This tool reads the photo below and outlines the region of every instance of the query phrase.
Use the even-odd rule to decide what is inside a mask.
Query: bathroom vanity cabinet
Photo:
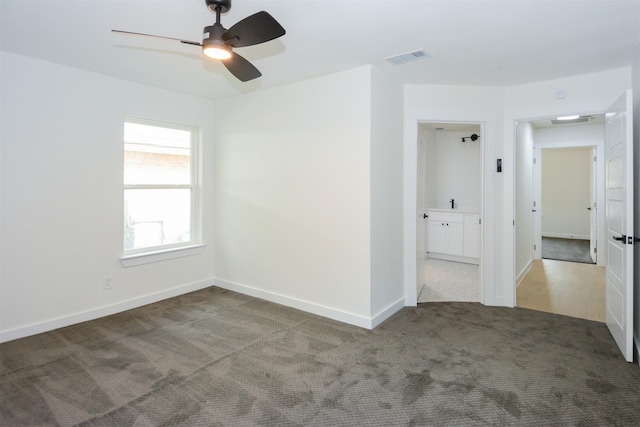
[[[459,213],[447,213],[430,211],[427,223],[427,251],[431,253],[438,253],[462,256],[464,248],[463,229],[463,214]]]
[[[452,211],[433,209],[428,211],[427,230],[427,251],[430,257],[478,264],[480,255],[480,216],[477,212],[469,211]]]

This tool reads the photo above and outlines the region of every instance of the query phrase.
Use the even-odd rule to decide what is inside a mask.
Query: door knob
[[[625,242],[626,241],[626,237],[627,236],[623,235],[619,237],[613,237],[614,240],[619,241]]]

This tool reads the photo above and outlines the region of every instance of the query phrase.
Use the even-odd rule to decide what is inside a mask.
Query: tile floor
[[[461,263],[429,258],[425,260],[424,266],[425,270],[424,278],[426,283],[418,290],[418,302],[440,302],[444,301],[469,302],[480,302],[480,287],[479,266],[474,264]]]

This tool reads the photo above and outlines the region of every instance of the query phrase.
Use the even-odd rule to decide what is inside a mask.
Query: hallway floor
[[[605,267],[601,267],[591,264],[577,263],[544,259],[534,261],[532,268],[522,280],[517,288],[516,305],[520,307],[595,321],[605,322]]]

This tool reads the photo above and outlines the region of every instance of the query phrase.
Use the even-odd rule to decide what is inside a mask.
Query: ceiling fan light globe
[[[228,49],[218,46],[203,46],[203,54],[210,58],[222,60],[228,59],[231,57],[231,53]]]

